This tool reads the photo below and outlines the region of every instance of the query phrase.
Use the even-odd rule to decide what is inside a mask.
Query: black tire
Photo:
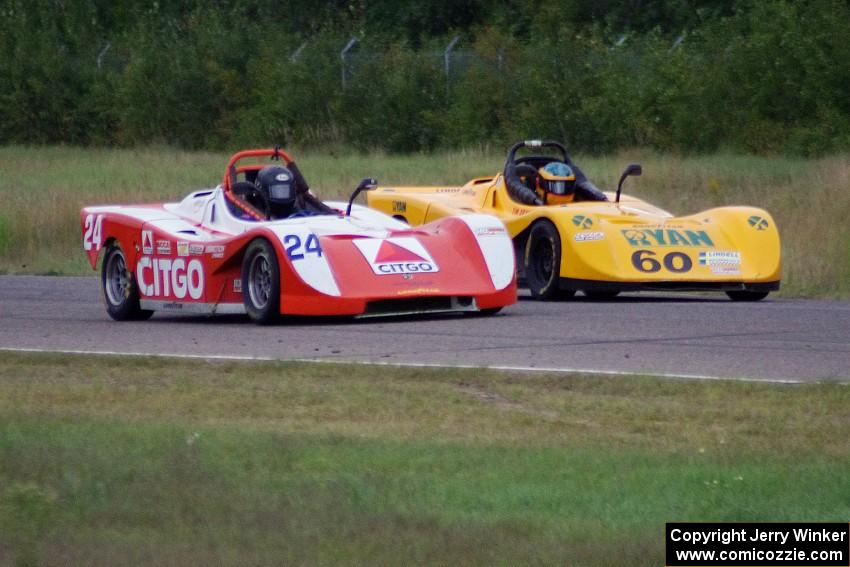
[[[546,301],[574,296],[575,291],[561,291],[559,287],[560,279],[561,245],[559,233],[556,228],[550,221],[541,220],[532,225],[526,244],[524,259],[524,270],[526,283],[534,299]]]
[[[589,299],[594,301],[609,300],[614,298],[618,296],[621,292],[614,290],[583,290],[584,295]]]
[[[248,315],[254,322],[262,325],[274,323],[280,319],[280,273],[279,264],[276,253],[270,242],[264,239],[256,239],[249,245],[243,259],[241,275],[243,292],[243,301]]]
[[[765,298],[769,295],[769,291],[735,290],[733,291],[727,291],[726,293],[729,298],[734,301],[751,302],[759,301]]]
[[[146,320],[152,316],[153,310],[144,310],[140,308],[138,287],[133,274],[127,270],[125,256],[119,245],[114,241],[107,246],[101,269],[101,280],[103,297],[107,312],[111,318],[118,321],[137,320]]]

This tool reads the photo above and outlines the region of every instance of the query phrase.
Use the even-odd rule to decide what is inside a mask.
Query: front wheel
[[[737,290],[732,291],[727,291],[726,293],[729,298],[734,301],[754,302],[762,300],[768,296],[769,292],[765,291]]]
[[[555,226],[551,222],[543,220],[534,224],[530,231],[526,245],[524,257],[524,269],[527,284],[533,298],[545,301],[572,296],[575,291],[563,292],[559,289],[561,254],[561,243],[559,234]]]
[[[252,320],[259,324],[269,324],[278,320],[280,316],[280,274],[279,265],[276,253],[272,245],[266,239],[259,239],[254,241],[248,246],[243,261],[241,274],[243,291],[243,300],[247,313]]]
[[[101,272],[101,279],[103,296],[107,312],[111,318],[118,321],[133,320],[144,320],[152,317],[153,311],[141,309],[139,292],[133,274],[128,271],[124,254],[121,247],[114,241],[107,247],[104,257]]]

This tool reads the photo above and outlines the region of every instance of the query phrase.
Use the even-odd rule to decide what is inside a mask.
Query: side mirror
[[[616,194],[616,198],[615,202],[619,203],[621,194],[622,186],[626,178],[630,176],[638,176],[642,175],[642,168],[640,164],[629,164],[626,168],[622,174],[619,181]]]
[[[367,191],[376,188],[378,183],[376,179],[372,178],[364,178],[358,185],[354,190],[350,197],[346,211],[345,216],[350,216],[351,211],[353,203],[356,198],[361,192],[365,190]]]

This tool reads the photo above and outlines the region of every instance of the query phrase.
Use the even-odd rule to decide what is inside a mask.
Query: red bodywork
[[[428,309],[434,298],[449,299],[463,311],[494,309],[516,302],[516,287],[512,252],[509,264],[486,251],[500,247],[503,237],[506,250],[512,250],[509,237],[497,220],[480,215],[447,218],[413,229],[381,213],[357,206],[350,217],[326,215],[279,221],[256,221],[236,217],[226,201],[239,201],[228,191],[237,175],[260,168],[268,163],[236,167],[236,162],[245,157],[279,156],[290,166],[292,159],[280,149],[239,152],[229,161],[222,186],[191,194],[180,203],[151,205],[87,207],[81,211],[82,244],[94,269],[101,249],[114,241],[123,249],[128,271],[134,274],[144,308],[194,312],[224,313],[241,312],[243,301],[241,276],[244,251],[254,239],[263,238],[271,242],[277,254],[281,278],[280,313],[298,315],[340,315],[385,314],[453,309]],[[254,217],[257,211],[239,207]],[[501,273],[510,269],[510,277]],[[470,299],[475,308],[467,308]]]

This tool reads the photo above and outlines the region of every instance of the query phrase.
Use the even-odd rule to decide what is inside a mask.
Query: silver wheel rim
[[[105,272],[106,274],[105,289],[108,301],[115,306],[119,306],[124,303],[130,292],[130,280],[123,254],[120,250],[110,256],[108,260]]]
[[[266,307],[270,301],[272,290],[272,271],[270,263],[265,253],[258,253],[251,261],[249,268],[249,276],[248,289],[250,298],[254,307],[258,309],[262,309]]]

